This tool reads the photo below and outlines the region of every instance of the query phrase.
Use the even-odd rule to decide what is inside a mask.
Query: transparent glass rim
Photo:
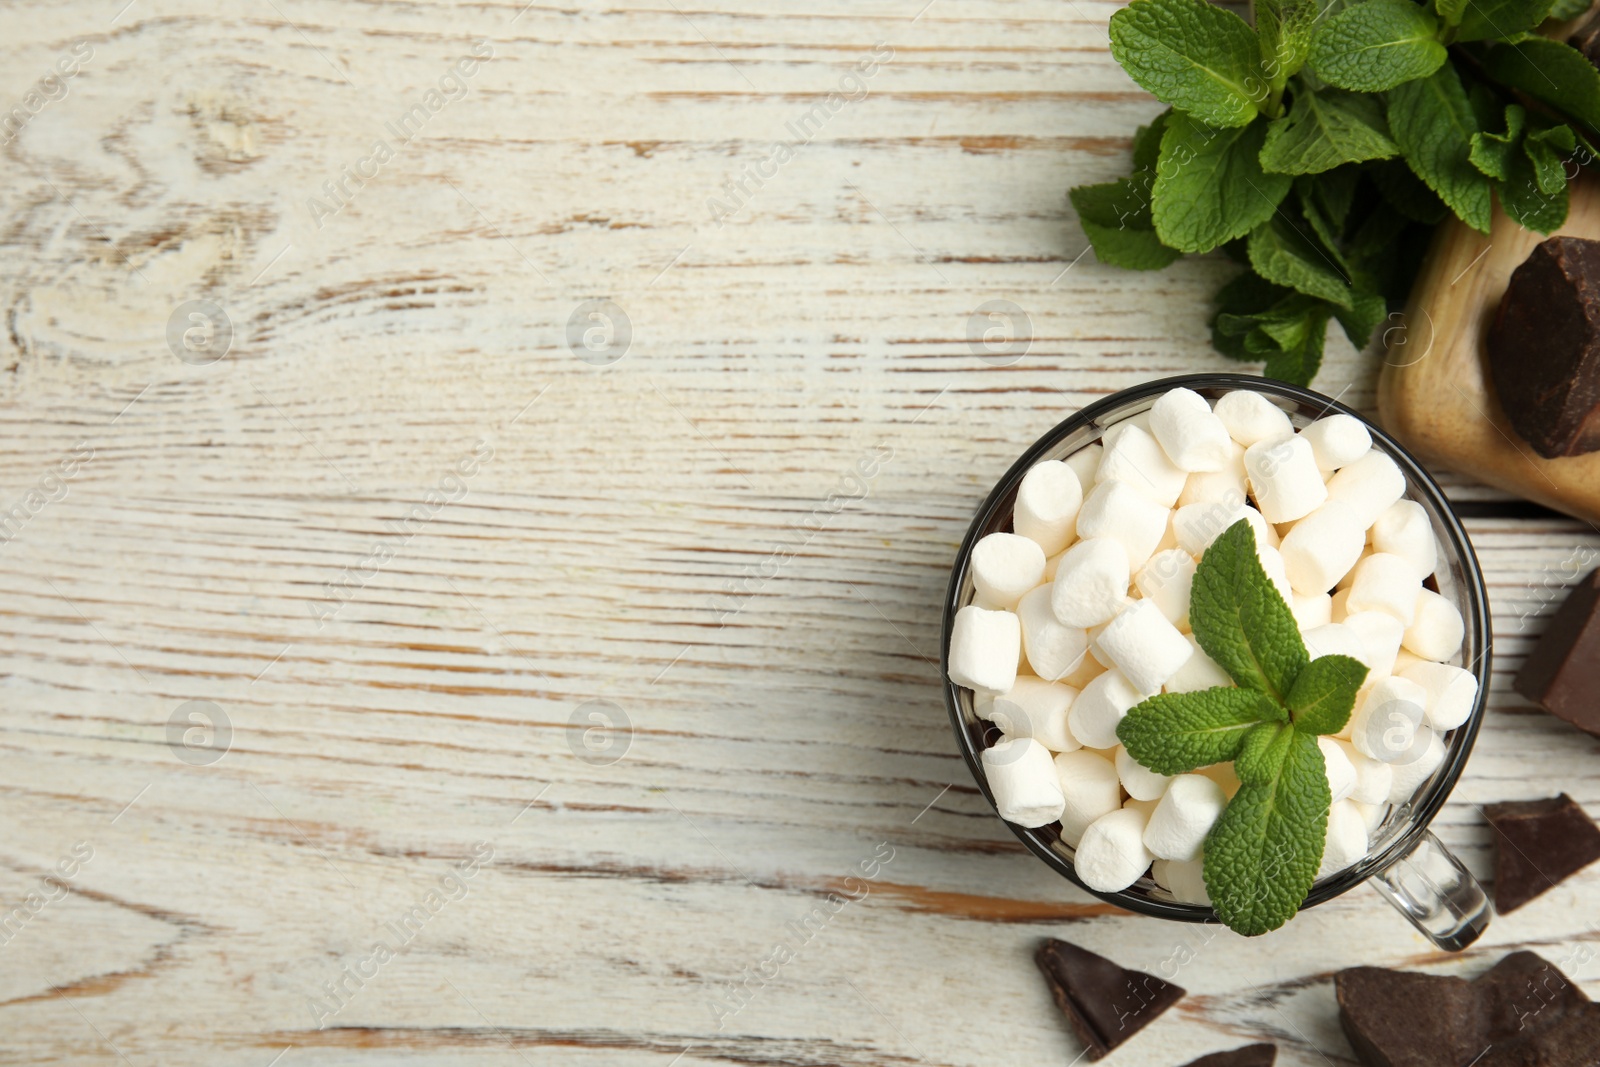
[[[1406,448],[1360,412],[1313,390],[1258,376],[1221,372],[1162,377],[1109,395],[1078,410],[1038,439],[1004,474],[980,506],[959,549],[944,602],[940,665],[948,713],[964,760],[991,809],[995,803],[980,762],[984,738],[975,734],[961,707],[961,688],[949,681],[948,658],[953,621],[967,583],[971,551],[978,538],[1006,526],[1018,484],[1029,469],[1074,433],[1094,427],[1101,417],[1179,387],[1195,389],[1248,389],[1323,410],[1321,414],[1343,413],[1359,419],[1407,477],[1413,497],[1423,496],[1440,525],[1445,548],[1461,571],[1466,637],[1462,657],[1478,680],[1478,695],[1470,718],[1450,733],[1445,760],[1432,776],[1429,786],[1403,810],[1406,827],[1384,846],[1351,867],[1315,884],[1300,909],[1305,910],[1345,893],[1413,851],[1454,788],[1471,753],[1485,711],[1491,664],[1488,600],[1480,565],[1458,515],[1434,479]],[[1219,922],[1213,908],[1165,900],[1127,891],[1104,893],[1088,888],[1077,875],[1071,861],[1053,849],[1054,837],[1001,820],[1034,855],[1089,894],[1128,911],[1176,921]]]

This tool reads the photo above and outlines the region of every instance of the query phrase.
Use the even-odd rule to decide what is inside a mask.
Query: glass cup
[[[1115,393],[1074,413],[1030,447],[1001,479],[979,509],[956,558],[944,608],[941,660],[947,706],[961,752],[986,798],[994,805],[979,754],[999,739],[999,729],[977,716],[972,692],[947,681],[951,629],[956,612],[974,599],[969,560],[974,543],[989,533],[1010,531],[1014,498],[1021,479],[1037,462],[1065,457],[1097,441],[1112,425],[1148,410],[1159,396],[1176,387],[1188,388],[1211,400],[1237,388],[1261,392],[1286,412],[1297,428],[1327,414],[1342,413],[1361,419],[1371,433],[1373,446],[1392,458],[1407,479],[1407,495],[1426,509],[1439,544],[1438,591],[1459,608],[1466,628],[1462,648],[1452,662],[1474,672],[1478,682],[1477,703],[1465,724],[1443,735],[1445,759],[1406,802],[1392,806],[1370,838],[1369,855],[1352,866],[1315,882],[1301,909],[1325,902],[1368,880],[1414,927],[1442,950],[1458,951],[1475,941],[1492,918],[1492,907],[1478,883],[1428,829],[1462,773],[1483,718],[1490,674],[1490,627],[1487,597],[1479,565],[1466,534],[1442,491],[1420,464],[1386,433],[1355,411],[1313,391],[1253,375],[1210,373],[1163,378]],[[1031,829],[1006,823],[1027,848],[1056,871],[1099,898],[1133,912],[1186,922],[1218,922],[1211,907],[1180,902],[1145,874],[1130,889],[1105,894],[1088,889],[1074,872],[1073,849],[1060,839],[1057,824]]]

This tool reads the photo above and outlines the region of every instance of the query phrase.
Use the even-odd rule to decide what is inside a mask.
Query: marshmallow
[[[1197,769],[1196,773],[1212,778],[1222,789],[1225,796],[1231,799],[1237,792],[1241,784],[1235,772],[1232,761],[1207,766]]]
[[[1155,693],[1190,658],[1192,647],[1184,635],[1173,626],[1154,603],[1148,600],[1137,600],[1118,614],[1098,637],[1097,645],[1134,687],[1144,693]]]
[[[1019,486],[1014,506],[1013,525],[1015,533],[1037,542],[1047,557],[1059,553],[1072,540],[1077,513],[1082,501],[1082,487],[1071,467],[1060,461],[1039,462],[1027,472]]]
[[[1023,648],[1028,664],[1041,679],[1057,681],[1076,670],[1086,657],[1088,637],[1086,629],[1061,625],[1052,608],[1052,585],[1040,586],[1022,598],[1017,610],[1022,632]]]
[[[1189,629],[1189,609],[1193,578],[1198,563],[1188,552],[1180,548],[1172,548],[1154,554],[1134,579],[1135,586],[1144,599],[1153,603],[1170,622],[1181,631]]]
[[[1286,604],[1294,593],[1288,578],[1285,564],[1280,552],[1272,546],[1257,543],[1257,555],[1264,571]]]
[[[1450,659],[1460,650],[1464,637],[1464,622],[1458,608],[1448,599],[1424,587],[1415,601],[1415,617],[1402,636],[1402,646],[1426,660],[1441,661]]]
[[[1402,646],[1401,650],[1397,654],[1395,663],[1390,673],[1404,677],[1407,670],[1418,663],[1427,662]]]
[[[1159,803],[1159,799],[1142,800],[1130,797],[1122,802],[1121,807],[1125,809],[1133,809],[1139,811],[1146,820],[1150,818]]]
[[[1231,461],[1233,442],[1226,426],[1213,413],[1207,401],[1194,391],[1184,388],[1174,388],[1163,394],[1150,409],[1152,433],[1174,465],[1187,472],[1216,472],[1224,470]]]
[[[1256,544],[1274,547],[1280,543],[1277,533],[1255,509],[1250,507],[1242,495],[1187,505],[1176,510],[1172,516],[1172,527],[1180,547],[1197,557],[1201,556],[1219,536],[1242,518],[1248,521],[1254,531]]]
[[[1401,556],[1411,561],[1418,573],[1425,577],[1436,571],[1438,559],[1436,536],[1426,511],[1421,504],[1414,500],[1400,499],[1378,516],[1371,529],[1373,547],[1380,552]]]
[[[1043,576],[1043,581],[1048,583],[1053,581],[1058,571],[1059,565],[1065,554],[1065,550],[1054,555],[1047,557],[1046,561],[1046,565]]]
[[[1355,776],[1354,786],[1349,793],[1349,799],[1371,805],[1385,803],[1392,788],[1393,769],[1390,764],[1371,759],[1360,753],[1349,741],[1337,741],[1338,745],[1353,768]]]
[[[1356,565],[1347,602],[1347,609],[1352,614],[1367,611],[1386,611],[1400,621],[1403,629],[1413,624],[1422,577],[1409,560],[1397,555],[1378,552],[1367,556]]]
[[[1406,479],[1390,456],[1375,449],[1341,469],[1327,483],[1328,498],[1342,501],[1352,508],[1363,528],[1371,527],[1382,513],[1402,497],[1406,487]]]
[[[1366,818],[1360,810],[1348,802],[1334,803],[1328,814],[1325,844],[1317,878],[1323,878],[1352,866],[1368,854],[1369,842]]]
[[[1157,859],[1152,865],[1152,874],[1157,883],[1167,890],[1178,902],[1210,906],[1211,900],[1205,886],[1203,875],[1203,861],[1199,859],[1188,862],[1171,861]]]
[[[1105,671],[1115,668],[1109,657],[1099,646],[1097,640],[1110,623],[1108,621],[1088,629],[1090,658],[1096,660]]]
[[[1393,784],[1388,802],[1399,806],[1409,801],[1421,785],[1429,779],[1444,761],[1446,754],[1446,748],[1438,733],[1424,727],[1426,745],[1421,744],[1423,738],[1420,732],[1413,759],[1405,763],[1393,764]]]
[[[1097,473],[1097,482],[1122,481],[1150,500],[1166,508],[1174,505],[1187,479],[1187,473],[1174,465],[1155,438],[1148,432],[1136,426],[1130,426],[1117,436],[1114,442],[1106,444]]]
[[[1094,678],[1082,688],[1069,713],[1069,727],[1073,735],[1081,744],[1091,748],[1108,749],[1116,747],[1119,743],[1116,730],[1127,711],[1143,701],[1144,695],[1136,691],[1120,671],[1112,669]]]
[[[1303,438],[1293,435],[1258,442],[1247,448],[1244,459],[1247,475],[1257,507],[1268,522],[1276,524],[1301,519],[1328,499],[1328,489],[1316,464],[1310,444]]]
[[[1114,760],[1116,769],[1123,787],[1133,800],[1154,802],[1162,797],[1172,780],[1172,776],[1160,775],[1140,764],[1120,744],[1116,750]]]
[[[1350,741],[1361,754],[1381,762],[1392,763],[1408,758],[1424,717],[1426,693],[1420,685],[1407,679],[1390,676],[1380,678],[1366,689],[1365,695],[1359,698],[1350,720]]]
[[[1084,628],[1101,624],[1115,616],[1127,598],[1130,571],[1127,551],[1119,541],[1106,537],[1091,537],[1072,546],[1064,554],[1051,587],[1051,608],[1061,625]]]
[[[1370,450],[1371,444],[1370,432],[1361,420],[1347,414],[1337,414],[1314,421],[1300,431],[1300,435],[1310,444],[1318,469],[1324,472],[1332,472],[1358,460]]]
[[[1289,581],[1296,592],[1308,595],[1328,593],[1359,561],[1365,546],[1365,530],[1350,507],[1341,501],[1329,500],[1298,521],[1283,538],[1280,547]]]
[[[1007,533],[991,533],[980,539],[972,549],[970,559],[970,573],[979,599],[983,606],[1013,608],[1021,597],[1042,582],[1045,566],[1045,555],[1038,543],[1026,537]]]
[[[1127,553],[1130,571],[1143,566],[1165,536],[1170,514],[1167,508],[1152,501],[1124,482],[1108,481],[1098,485],[1088,494],[1078,514],[1077,529],[1079,537],[1088,538],[1110,537],[1122,544]]]
[[[1360,639],[1365,654],[1359,657],[1369,668],[1369,678],[1381,677],[1391,673],[1404,631],[1404,626],[1394,615],[1381,611],[1353,611],[1343,619],[1341,624],[1354,631]]]
[[[1076,849],[1087,827],[1101,817],[1120,808],[1122,795],[1120,781],[1112,760],[1086,749],[1056,755],[1054,762],[1064,800],[1064,808],[1060,818],[1062,830],[1061,839]]]
[[[1137,428],[1149,434],[1151,426],[1151,417],[1148,409],[1113,424],[1104,431],[1101,438],[1101,443],[1106,450],[1112,448],[1124,433],[1133,428]]]
[[[1228,430],[1232,438],[1247,449],[1263,440],[1285,437],[1293,433],[1293,426],[1285,412],[1260,393],[1243,390],[1236,390],[1225,394],[1216,401],[1214,412]]]
[[[1151,815],[1142,839],[1152,855],[1164,860],[1191,861],[1199,859],[1207,836],[1229,800],[1219,785],[1208,777],[1193,773],[1174,776]]]
[[[1325,774],[1329,783],[1333,803],[1337,804],[1351,795],[1357,785],[1357,770],[1337,740],[1325,736],[1317,737],[1317,744],[1323,755],[1325,767]]]
[[[1348,656],[1365,662],[1366,652],[1359,635],[1349,627],[1339,623],[1331,623],[1318,626],[1302,633],[1302,639],[1307,648],[1309,658],[1314,659],[1333,654]]]
[[[1289,602],[1297,627],[1303,631],[1332,623],[1332,597],[1326,593],[1307,595],[1293,593]],[[1287,557],[1285,557],[1286,570],[1288,565]],[[1291,585],[1293,577],[1291,573]]]
[[[1244,447],[1230,440],[1230,449],[1228,461],[1222,469],[1215,471],[1197,471],[1189,475],[1178,501],[1180,506],[1232,497],[1243,499],[1247,496],[1247,481],[1243,464]]]
[[[1093,486],[1104,447],[1099,443],[1092,443],[1081,448],[1062,459],[1078,478],[1081,487],[1089,487]]]
[[[1370,804],[1352,799],[1346,802],[1361,814],[1369,834],[1369,838],[1377,832],[1384,822],[1389,810],[1387,800],[1374,804]]]
[[[1133,808],[1120,808],[1101,817],[1088,827],[1076,849],[1073,862],[1078,878],[1091,890],[1104,893],[1119,892],[1134,884],[1148,868],[1153,858],[1142,840],[1147,820],[1143,812]]]
[[[1028,737],[1039,742],[1052,752],[1070,752],[1080,747],[1068,728],[1068,712],[1078,692],[1070,687],[1041,679],[1042,678],[1018,677],[1011,690],[993,697],[986,716],[1009,737]]]
[[[1015,681],[1021,646],[1021,628],[1019,618],[1009,611],[984,609],[974,604],[959,609],[953,622],[948,657],[949,680],[960,686],[1002,692],[1010,689]]]
[[[1405,669],[1401,677],[1420,685],[1426,694],[1426,718],[1428,725],[1439,731],[1452,730],[1464,724],[1471,716],[1477,705],[1478,679],[1473,673],[1460,667],[1440,663],[1420,662]]]
[[[1220,686],[1229,686],[1233,684],[1231,677],[1201,649],[1192,635],[1185,635],[1191,646],[1191,654],[1184,664],[1167,679],[1163,689],[1169,693],[1192,692]]]
[[[1064,799],[1052,757],[1043,745],[1031,738],[1014,738],[1001,741],[981,753],[981,764],[998,812],[1003,819],[1024,827],[1034,828],[1056,821],[1064,810]]]
[[[1094,657],[1091,649],[1091,654],[1084,657],[1080,665],[1074,671],[1056,680],[1081,691],[1087,684],[1106,670],[1105,666],[1099,663]]]

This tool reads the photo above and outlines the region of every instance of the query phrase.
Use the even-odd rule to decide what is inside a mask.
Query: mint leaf
[[[1216,913],[1232,930],[1249,937],[1273,931],[1292,918],[1308,894],[1321,861],[1331,797],[1322,755],[1315,736],[1287,726],[1279,729],[1251,763],[1251,779],[1244,779],[1242,759],[1236,762],[1242,784],[1211,831],[1205,844],[1203,876]]]
[[[1337,87],[1366,92],[1382,92],[1408,81],[1429,76],[1444,64],[1449,53],[1437,39],[1438,23],[1433,14],[1410,0],[1366,0],[1331,17],[1320,26],[1312,40],[1309,62],[1320,78]]]
[[[1298,72],[1305,64],[1309,51],[1313,27],[1321,13],[1319,0],[1257,0],[1254,6],[1262,69],[1273,87],[1282,87],[1288,78]]]
[[[1511,89],[1520,91],[1553,107],[1593,129],[1600,126],[1600,71],[1581,53],[1567,44],[1534,36],[1515,44],[1500,44],[1490,48],[1483,60],[1483,67],[1489,77]]]
[[[1352,712],[1357,694],[1368,673],[1367,666],[1354,658],[1341,655],[1327,655],[1313,659],[1297,677],[1288,695],[1288,703],[1296,729],[1317,734],[1335,734],[1344,728]]]
[[[1242,687],[1256,689],[1282,704],[1295,678],[1309,660],[1291,611],[1263,569],[1256,552],[1255,535],[1249,523],[1242,518],[1216,538],[1202,556],[1192,582],[1190,619],[1194,635],[1201,648]]]
[[[1469,0],[1435,0],[1434,7],[1438,16],[1444,23],[1446,27],[1453,28],[1459,24]]]
[[[1489,180],[1470,163],[1472,135],[1481,131],[1454,67],[1443,67],[1430,77],[1401,84],[1387,93],[1387,114],[1392,135],[1401,148],[1411,169],[1468,225],[1482,233],[1489,233],[1491,202]]]
[[[1591,0],[1556,0],[1549,10],[1547,17],[1552,19],[1564,21],[1578,17],[1588,11],[1591,5]]]
[[[1577,136],[1569,126],[1561,125],[1529,132],[1525,137],[1524,150],[1534,171],[1535,181],[1540,191],[1551,196],[1557,195],[1566,188],[1568,179],[1565,162],[1576,150]]]
[[[1309,233],[1310,226],[1303,218],[1296,220],[1286,208],[1251,232],[1248,245],[1251,264],[1261,276],[1274,283],[1348,308],[1352,300],[1350,281],[1336,254],[1323,248]]]
[[[1471,0],[1466,5],[1458,24],[1455,40],[1461,42],[1477,40],[1512,40],[1534,29],[1546,18],[1552,5],[1552,0]]]
[[[1119,725],[1116,733],[1129,753],[1142,765],[1160,774],[1174,775],[1233,759],[1249,730],[1264,720],[1287,721],[1287,714],[1259,691],[1232,687],[1217,687],[1203,691],[1154,695],[1130,710]]]
[[[1286,302],[1289,313],[1265,317],[1256,330],[1246,337],[1246,347],[1266,362],[1262,372],[1264,376],[1307,386],[1319,369],[1323,357],[1327,325],[1330,310],[1328,305],[1316,299],[1297,294]]]
[[[1136,175],[1146,171],[1153,174],[1158,160],[1161,140],[1166,128],[1166,124],[1172,113],[1170,108],[1160,114],[1149,124],[1138,128],[1133,139],[1133,168]]]
[[[1134,0],[1126,7],[1114,13],[1110,21],[1111,54],[1135,82],[1158,99],[1210,125],[1222,127],[1245,126],[1257,113],[1256,100],[1263,94],[1257,35],[1239,16],[1201,0]]]
[[[1213,348],[1232,359],[1247,361],[1257,358],[1244,348],[1244,337],[1257,326],[1254,316],[1266,312],[1282,299],[1292,295],[1292,291],[1268,282],[1252,271],[1245,271],[1224,285],[1215,296],[1217,307],[1210,321]]]
[[[1516,105],[1508,105],[1505,110],[1506,132],[1501,134],[1482,132],[1474,134],[1471,139],[1470,160],[1480,171],[1498,180],[1506,180],[1509,176],[1513,159],[1520,149],[1526,116],[1524,109]]]
[[[1154,186],[1153,213],[1155,229],[1163,244],[1184,252],[1205,252],[1243,235],[1271,216],[1290,188],[1291,180],[1287,175],[1268,175],[1261,170],[1259,159],[1266,123],[1255,123],[1243,128],[1216,129],[1176,111],[1166,123]]]
[[[1408,219],[1431,226],[1438,223],[1449,213],[1449,209],[1427,185],[1423,183],[1403,160],[1397,159],[1379,163],[1370,167],[1368,171],[1386,203]]]
[[[1320,92],[1300,91],[1294,98],[1288,117],[1271,121],[1260,156],[1263,170],[1274,173],[1311,174],[1330,170],[1342,164],[1391,157],[1399,152],[1398,146],[1389,138],[1381,107],[1374,97],[1333,90]]]
[[[1235,758],[1235,774],[1240,777],[1241,782],[1260,784],[1271,781],[1280,771],[1282,758],[1292,730],[1289,723],[1270,722],[1260,724],[1248,732]]]
[[[1181,253],[1162,244],[1153,227],[1150,204],[1151,180],[1149,173],[1145,173],[1108,183],[1076,187],[1070,190],[1069,197],[1098,258],[1103,262],[1126,269],[1151,270],[1164,268],[1180,257]]]
[[[1576,144],[1570,128],[1558,127],[1541,132],[1538,142],[1526,135],[1526,111],[1514,103],[1505,108],[1506,132],[1497,134],[1481,132],[1473,136],[1470,159],[1478,169],[1496,180],[1495,188],[1505,213],[1524,228],[1549,234],[1565,221],[1568,211],[1568,194],[1562,163],[1551,144]],[[1536,166],[1535,153],[1541,161]]]
[[[1370,340],[1373,330],[1387,319],[1389,314],[1387,301],[1380,293],[1358,290],[1353,293],[1350,309],[1334,307],[1333,315],[1337,319],[1351,344],[1359,351],[1364,350]]]

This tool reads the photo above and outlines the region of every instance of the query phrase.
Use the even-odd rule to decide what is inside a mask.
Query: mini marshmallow
[[[1077,523],[1078,536],[1085,538],[1110,537],[1121,543],[1127,552],[1130,571],[1142,567],[1162,540],[1167,530],[1170,514],[1167,508],[1152,501],[1124,482],[1109,481],[1097,485],[1087,496],[1079,512]]]
[[[1326,593],[1307,595],[1293,593],[1289,601],[1290,606],[1298,628],[1303,631],[1332,623],[1332,597]],[[1288,561],[1286,556],[1285,562],[1287,570]],[[1292,585],[1293,575],[1290,575]]]
[[[980,539],[973,548],[970,557],[970,572],[977,595],[984,606],[1013,608],[1023,595],[1041,583],[1045,567],[1045,555],[1038,543],[1026,537],[1008,533],[991,533]]]
[[[1181,548],[1172,548],[1153,555],[1134,579],[1135,586],[1144,599],[1153,603],[1170,622],[1181,631],[1189,629],[1189,609],[1193,577],[1198,565],[1194,557]]]
[[[1370,432],[1361,420],[1347,414],[1337,414],[1314,421],[1299,432],[1310,445],[1318,468],[1325,473],[1337,470],[1359,459],[1369,451],[1371,446]]]
[[[981,764],[998,812],[1003,819],[1024,827],[1034,828],[1056,821],[1062,814],[1065,803],[1054,762],[1044,746],[1032,738],[1014,738],[1001,741],[981,753]]]
[[[1359,753],[1381,762],[1392,763],[1407,758],[1424,717],[1426,693],[1420,685],[1407,679],[1390,676],[1378,679],[1367,688],[1364,696],[1360,696],[1350,719],[1349,739]]]
[[[1147,821],[1151,816],[1159,803],[1159,799],[1143,800],[1130,797],[1122,802],[1121,807],[1125,809],[1133,809],[1139,811]]]
[[[1043,581],[1046,583],[1053,582],[1058,570],[1061,561],[1065,554],[1065,550],[1054,555],[1047,557],[1045,570],[1043,576]]]
[[[1347,602],[1347,609],[1352,614],[1367,611],[1386,611],[1400,621],[1403,629],[1413,624],[1422,578],[1409,560],[1397,555],[1378,552],[1367,556],[1356,565]]]
[[[1081,487],[1085,489],[1094,485],[1095,477],[1103,451],[1103,446],[1099,443],[1093,443],[1079,449],[1062,459],[1078,478]]]
[[[1423,746],[1419,735],[1414,758],[1408,762],[1393,764],[1393,784],[1388,802],[1397,805],[1403,804],[1410,800],[1420,786],[1430,778],[1444,761],[1447,749],[1438,733],[1425,727],[1428,742]]]
[[[1099,663],[1104,670],[1109,670],[1115,668],[1109,657],[1099,646],[1098,639],[1110,623],[1108,621],[1088,629],[1090,658]]]
[[[1236,794],[1241,784],[1235,772],[1232,761],[1201,767],[1195,772],[1211,778],[1222,788],[1224,795],[1230,799]]]
[[[1073,545],[1064,554],[1051,587],[1051,608],[1061,625],[1084,628],[1101,624],[1115,616],[1127,598],[1130,571],[1127,551],[1118,540],[1106,537],[1093,537]]]
[[[1215,416],[1206,400],[1194,391],[1184,388],[1175,388],[1164,393],[1150,408],[1152,433],[1174,465],[1187,472],[1217,472],[1225,469],[1231,459],[1233,443],[1226,425]]]
[[[1206,837],[1219,817],[1228,800],[1219,785],[1209,777],[1190,773],[1173,777],[1151,816],[1144,832],[1144,843],[1153,856],[1164,860],[1191,861],[1199,860]]]
[[[1326,776],[1330,787],[1333,803],[1337,804],[1351,795],[1357,785],[1357,770],[1337,741],[1330,737],[1322,736],[1317,738],[1317,744],[1324,758]]]
[[[1402,636],[1402,647],[1427,660],[1442,661],[1450,659],[1460,650],[1464,637],[1464,622],[1460,612],[1452,601],[1424,587],[1415,601],[1415,617]]]
[[[1328,593],[1359,561],[1365,546],[1365,531],[1348,505],[1340,501],[1329,500],[1298,521],[1283,538],[1279,548],[1291,587],[1298,593],[1309,595]]]
[[[1113,424],[1103,432],[1100,442],[1105,449],[1109,449],[1113,447],[1123,434],[1133,427],[1150,434],[1151,422],[1150,413],[1148,409]]]
[[[1064,808],[1060,818],[1062,829],[1061,838],[1070,846],[1077,847],[1087,827],[1101,817],[1120,808],[1122,796],[1120,782],[1113,761],[1095,752],[1081,749],[1056,755],[1054,762],[1064,800]]]
[[[1329,812],[1323,854],[1317,877],[1321,879],[1351,866],[1366,856],[1370,848],[1365,815],[1350,802],[1341,802],[1333,805]]]
[[[1190,474],[1178,501],[1179,506],[1233,497],[1244,499],[1247,495],[1247,481],[1243,464],[1244,447],[1230,440],[1230,449],[1228,461],[1222,469],[1215,471],[1198,471]]]
[[[1386,800],[1376,804],[1369,804],[1352,799],[1346,802],[1354,807],[1362,816],[1369,833],[1369,841],[1382,825],[1390,809]]]
[[[1410,560],[1419,574],[1426,577],[1437,569],[1437,540],[1431,523],[1423,506],[1415,500],[1400,499],[1378,516],[1371,529],[1372,544],[1377,551],[1397,555]]]
[[[1072,540],[1077,513],[1082,501],[1082,487],[1071,467],[1060,461],[1039,462],[1025,474],[1019,486],[1014,506],[1013,525],[1015,533],[1037,542],[1047,557],[1060,552]]]
[[[1366,651],[1358,633],[1342,623],[1332,623],[1319,626],[1304,632],[1301,637],[1307,648],[1310,660],[1329,655],[1340,655],[1349,656],[1365,662]]]
[[[1359,657],[1369,668],[1369,679],[1387,675],[1391,673],[1404,631],[1404,625],[1390,613],[1379,611],[1353,611],[1343,619],[1341,624],[1354,631],[1360,639],[1365,653]]]
[[[1080,691],[1091,681],[1107,669],[1095,659],[1091,651],[1090,655],[1084,657],[1082,662],[1076,670],[1056,680]]]
[[[1309,442],[1297,436],[1263,440],[1247,448],[1244,459],[1248,480],[1258,508],[1268,522],[1276,524],[1300,519],[1321,505],[1328,497],[1328,489],[1317,466]]]
[[[1076,670],[1086,657],[1089,636],[1084,628],[1065,626],[1059,622],[1052,608],[1053,587],[1047,584],[1040,586],[1022,598],[1017,610],[1022,632],[1023,648],[1028,664],[1041,679],[1057,681]]]
[[[1197,557],[1201,556],[1219,536],[1242,518],[1248,521],[1254,531],[1256,544],[1275,547],[1280,543],[1276,532],[1257,511],[1249,506],[1242,495],[1188,505],[1177,509],[1172,516],[1172,527],[1180,547]]]
[[[1470,671],[1453,665],[1429,662],[1420,662],[1405,669],[1401,677],[1420,685],[1426,694],[1426,722],[1438,731],[1452,730],[1464,724],[1471,716],[1476,706],[1479,686],[1477,677]]]
[[[1148,819],[1140,810],[1131,808],[1120,808],[1103,816],[1088,827],[1076,849],[1073,861],[1076,874],[1088,888],[1102,893],[1119,892],[1134,884],[1148,868],[1153,858],[1143,843],[1143,833]]]
[[[1263,394],[1245,390],[1235,390],[1223,395],[1215,404],[1214,413],[1223,423],[1233,439],[1247,449],[1263,440],[1285,437],[1293,433],[1293,427],[1287,415]]]
[[[1339,470],[1327,483],[1328,498],[1342,501],[1352,508],[1363,528],[1371,527],[1382,513],[1402,497],[1406,487],[1405,478],[1393,460],[1385,454],[1374,449],[1359,459]]]
[[[1174,505],[1187,479],[1187,473],[1174,465],[1155,438],[1148,432],[1133,425],[1120,434],[1114,442],[1106,445],[1097,474],[1097,482],[1118,481],[1126,483],[1142,495],[1163,507],[1170,508]]]
[[[1408,669],[1418,663],[1427,662],[1402,646],[1401,650],[1397,654],[1395,663],[1390,673],[1403,677]]]
[[[1192,635],[1185,635],[1191,646],[1191,654],[1184,664],[1168,678],[1164,686],[1165,693],[1192,692],[1220,686],[1228,686],[1233,684],[1231,677],[1201,649]]]
[[[1337,741],[1338,745],[1354,769],[1355,781],[1348,798],[1366,804],[1385,804],[1392,788],[1393,770],[1392,765],[1371,759],[1362,754],[1349,741]]]
[[[1171,776],[1160,775],[1139,764],[1120,744],[1116,750],[1114,759],[1116,769],[1123,787],[1134,800],[1156,802],[1163,796],[1172,780]]]
[[[1199,859],[1188,862],[1171,861],[1157,859],[1152,865],[1152,874],[1157,883],[1168,890],[1178,902],[1207,906],[1211,906],[1211,900],[1205,886],[1203,875],[1203,861]]]
[[[1161,687],[1190,657],[1193,649],[1186,637],[1172,625],[1152,601],[1136,600],[1121,612],[1098,637],[1098,647],[1123,674],[1134,687],[1144,693],[1158,693]]]
[[[959,609],[953,622],[948,657],[949,679],[959,686],[1001,692],[1009,690],[1016,680],[1018,660],[1021,652],[1021,628],[1019,618],[1010,611],[985,609],[973,604]]]
[[[1086,684],[1073,704],[1069,716],[1069,728],[1076,739],[1084,746],[1100,749],[1110,749],[1118,746],[1117,728],[1127,711],[1145,699],[1119,671],[1112,669],[1101,674]]]
[[[1264,571],[1286,603],[1294,593],[1288,578],[1285,564],[1279,551],[1271,546],[1258,543],[1256,552]]]
[[[1038,741],[1053,753],[1071,752],[1080,746],[1068,728],[1068,712],[1078,692],[1070,687],[1041,679],[1023,676],[1018,678],[1010,690],[993,698],[986,716],[1009,737],[1027,737]]]

